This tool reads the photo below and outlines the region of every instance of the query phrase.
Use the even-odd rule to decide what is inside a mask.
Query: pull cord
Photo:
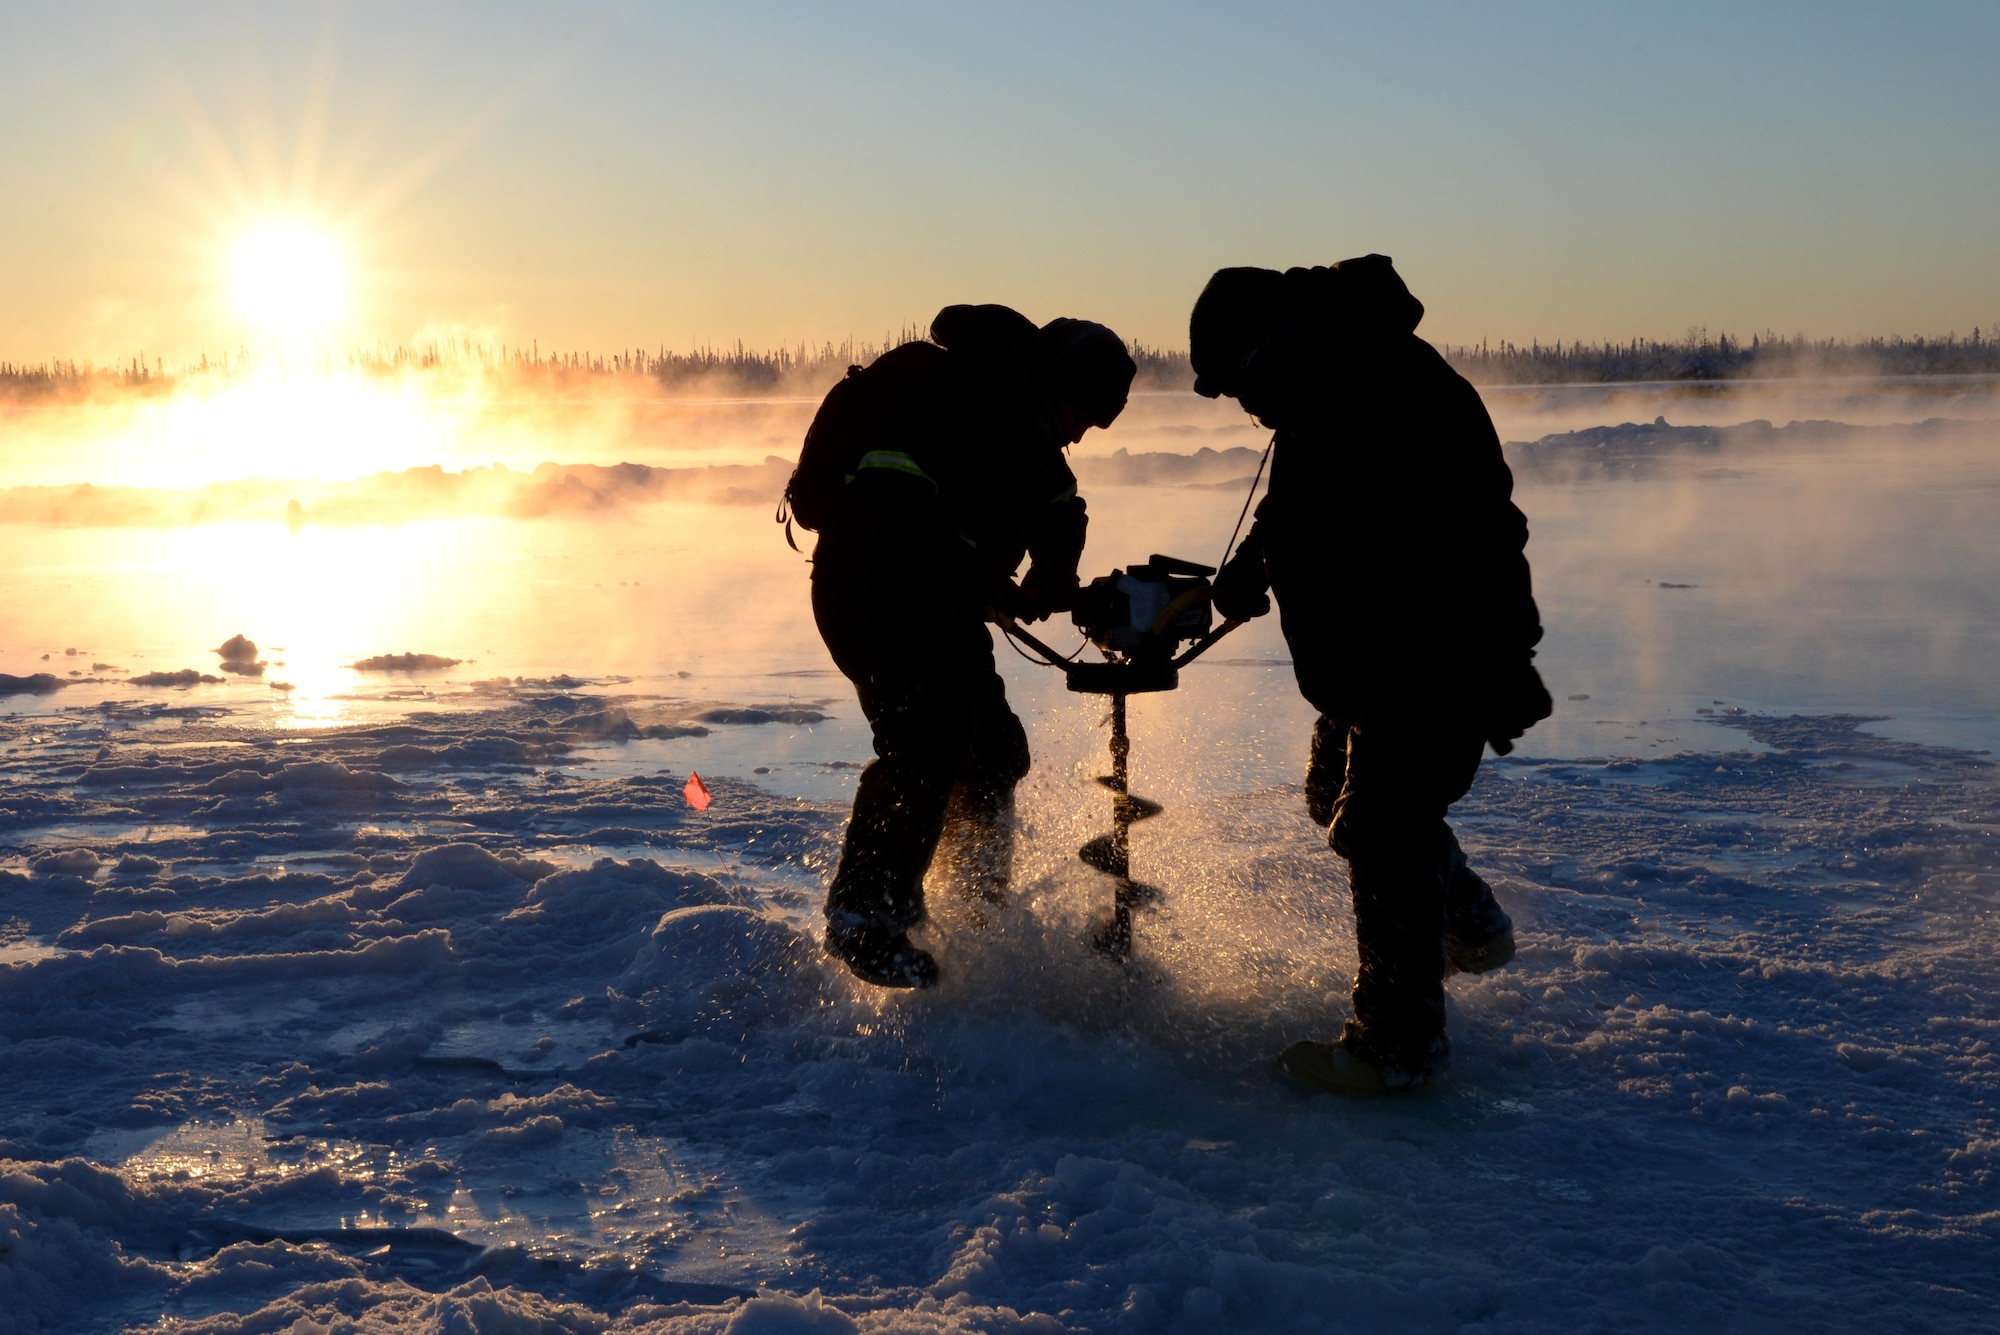
[[[1276,434],[1275,431],[1260,460],[1258,468],[1234,529],[1226,545],[1222,558],[1217,567],[1218,571],[1227,563],[1234,550],[1236,541],[1255,495],[1267,464],[1275,447]]]

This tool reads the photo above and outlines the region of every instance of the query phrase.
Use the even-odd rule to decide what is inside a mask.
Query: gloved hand
[[[1047,619],[1055,610],[1041,590],[1032,585],[1023,585],[1018,590],[1013,600],[1012,614],[1018,622],[1032,624]]]
[[[1253,531],[1216,575],[1211,585],[1211,604],[1226,621],[1246,621],[1268,613],[1273,605],[1268,594],[1269,583],[1261,543]]]
[[[1046,619],[1056,612],[1067,610],[1074,605],[1077,583],[1073,573],[1066,579],[1046,577],[1042,566],[1034,566],[1011,593],[1010,613],[1019,621],[1031,623]]]
[[[1004,579],[995,583],[990,590],[988,601],[989,607],[1019,623],[1029,624],[1046,619],[1055,610],[1050,604],[1050,600],[1032,584],[1024,583],[1017,585],[1012,579]]]

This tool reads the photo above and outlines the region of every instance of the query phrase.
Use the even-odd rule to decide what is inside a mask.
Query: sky
[[[1391,255],[1431,312],[1421,331],[1435,341],[1677,337],[1688,331],[1934,335],[2000,323],[1999,5],[1845,4],[787,4],[57,5],[1,0],[0,360],[190,358],[272,338],[233,285],[245,238],[282,222],[337,249],[344,283],[338,316],[311,335],[331,348],[449,338],[595,350],[882,339],[957,301],[1008,301],[1040,321],[1062,314],[1098,319],[1152,346],[1184,346],[1187,307],[1216,266],[1324,263],[1373,250]]]

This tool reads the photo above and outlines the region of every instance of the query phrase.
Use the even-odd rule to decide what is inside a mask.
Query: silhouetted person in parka
[[[1485,971],[1513,956],[1512,923],[1469,867],[1444,819],[1450,805],[1468,792],[1487,742],[1502,753],[1552,706],[1531,659],[1543,632],[1531,591],[1525,516],[1511,501],[1512,477],[1478,392],[1413,332],[1424,311],[1384,256],[1371,255],[1323,268],[1220,270],[1192,311],[1190,348],[1198,393],[1230,396],[1276,432],[1269,490],[1252,531],[1216,578],[1213,603],[1224,616],[1241,619],[1267,612],[1274,592],[1302,694],[1319,710],[1306,782],[1307,804],[1349,864],[1360,962],[1353,990],[1354,1017],[1334,1042],[1295,1042],[1279,1059],[1298,1078],[1347,1094],[1377,1093],[1423,1085],[1448,1057],[1442,978],[1449,970]]]
[[[826,906],[827,946],[862,979],[882,986],[923,987],[936,980],[936,963],[906,935],[925,915],[923,880],[951,817],[972,895],[1003,901],[1011,859],[1011,794],[1031,763],[1024,728],[1008,706],[986,623],[990,607],[1033,621],[1070,605],[1085,537],[1086,510],[1063,452],[1092,426],[1107,427],[1123,409],[1136,367],[1118,336],[1100,324],[1062,318],[1040,328],[1007,306],[947,306],[933,322],[931,340],[893,349],[868,368],[828,395],[813,430],[845,433],[840,452],[849,460],[828,488],[835,493],[814,554],[813,603],[816,622],[836,665],[853,683],[873,731],[877,759],[863,772]],[[1025,556],[1032,563],[1017,587],[1012,578]]]

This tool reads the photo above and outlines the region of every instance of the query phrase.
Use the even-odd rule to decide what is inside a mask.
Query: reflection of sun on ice
[[[238,245],[233,256],[232,275],[235,298],[241,312],[269,332],[298,336],[323,332],[340,316],[346,296],[345,272],[337,245],[328,234],[297,224],[270,224],[250,233]]]

